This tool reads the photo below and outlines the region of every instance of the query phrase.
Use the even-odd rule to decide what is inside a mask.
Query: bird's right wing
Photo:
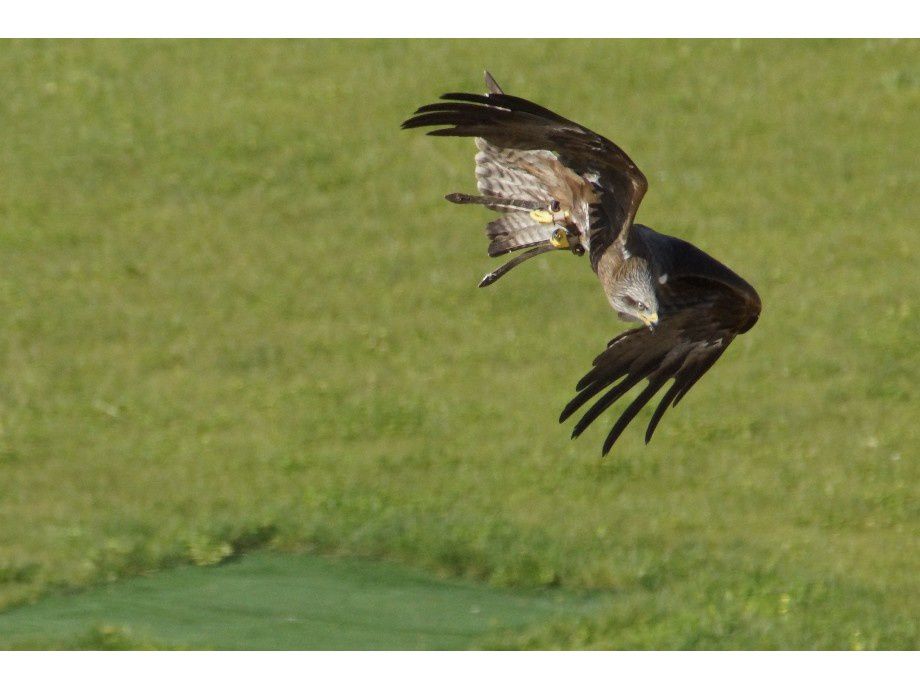
[[[611,141],[580,125],[528,100],[502,93],[492,79],[489,94],[449,93],[442,96],[443,101],[420,107],[413,117],[403,123],[403,128],[434,126],[442,128],[427,132],[433,136],[469,136],[484,140],[477,158],[477,176],[488,205],[498,210],[510,210],[501,206],[502,200],[520,201],[518,211],[529,210],[526,204],[533,203],[562,202],[553,195],[564,193],[565,187],[590,190],[596,199],[597,217],[584,220],[593,265],[610,244],[619,238],[625,240],[647,186],[646,178],[624,151]],[[510,192],[520,194],[514,197],[504,196]],[[490,165],[498,174],[490,174]]]

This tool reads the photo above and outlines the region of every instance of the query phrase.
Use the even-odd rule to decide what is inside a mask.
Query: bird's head
[[[651,329],[655,327],[659,321],[658,312],[658,302],[651,275],[643,272],[624,282],[618,291],[611,298],[611,303],[621,319],[632,322],[640,322]]]

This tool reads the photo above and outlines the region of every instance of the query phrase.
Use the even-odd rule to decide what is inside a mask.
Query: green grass
[[[464,582],[447,583],[403,567],[350,560],[331,560],[310,556],[256,554],[215,568],[182,567],[147,577],[140,577],[75,594],[48,597],[35,604],[0,613],[0,647],[29,649],[38,645],[60,649],[178,649],[201,648],[238,649],[456,649],[474,646],[487,635],[497,635],[499,630],[524,627],[542,619],[592,613],[603,599],[548,591],[512,592]]]
[[[0,607],[182,564],[208,565],[256,549],[380,559],[507,588],[545,586],[608,591],[614,597],[602,612],[492,635],[485,646],[644,648],[916,648],[920,642],[918,414],[918,275],[920,48],[918,41],[720,42],[554,41],[262,42],[12,42],[0,43],[0,358]],[[643,412],[606,460],[598,457],[604,423],[572,443],[555,419],[595,354],[621,329],[585,262],[561,255],[539,258],[485,291],[475,283],[495,263],[483,255],[485,212],[448,205],[442,194],[473,188],[471,143],[400,132],[397,124],[417,106],[448,90],[479,90],[484,66],[507,88],[591,126],[624,146],[650,178],[638,221],[697,243],[756,285],[765,303],[762,318],[662,423],[651,446],[642,445]]]

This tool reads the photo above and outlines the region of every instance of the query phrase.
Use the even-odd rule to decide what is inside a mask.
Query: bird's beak
[[[659,318],[657,313],[652,313],[647,315],[639,313],[638,315],[640,319],[650,330],[654,330],[654,327],[658,324]]]

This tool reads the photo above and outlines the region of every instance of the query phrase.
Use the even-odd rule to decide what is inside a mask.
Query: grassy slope
[[[210,563],[257,546],[385,558],[504,585],[556,584],[611,589],[620,595],[606,614],[493,640],[501,645],[632,647],[915,647],[920,641],[918,473],[917,166],[920,42],[474,42],[345,43],[5,43],[0,46],[0,253],[0,608],[47,592],[181,563]],[[585,263],[561,255],[541,258],[486,291],[474,287],[489,266],[480,227],[489,214],[445,204],[443,192],[472,189],[470,142],[428,139],[396,128],[411,109],[448,89],[477,89],[485,65],[509,91],[535,98],[622,143],[648,174],[651,186],[638,220],[696,242],[748,278],[764,297],[765,313],[643,447],[639,419],[606,461],[598,457],[603,424],[572,444],[555,418],[593,356],[619,329]]]

